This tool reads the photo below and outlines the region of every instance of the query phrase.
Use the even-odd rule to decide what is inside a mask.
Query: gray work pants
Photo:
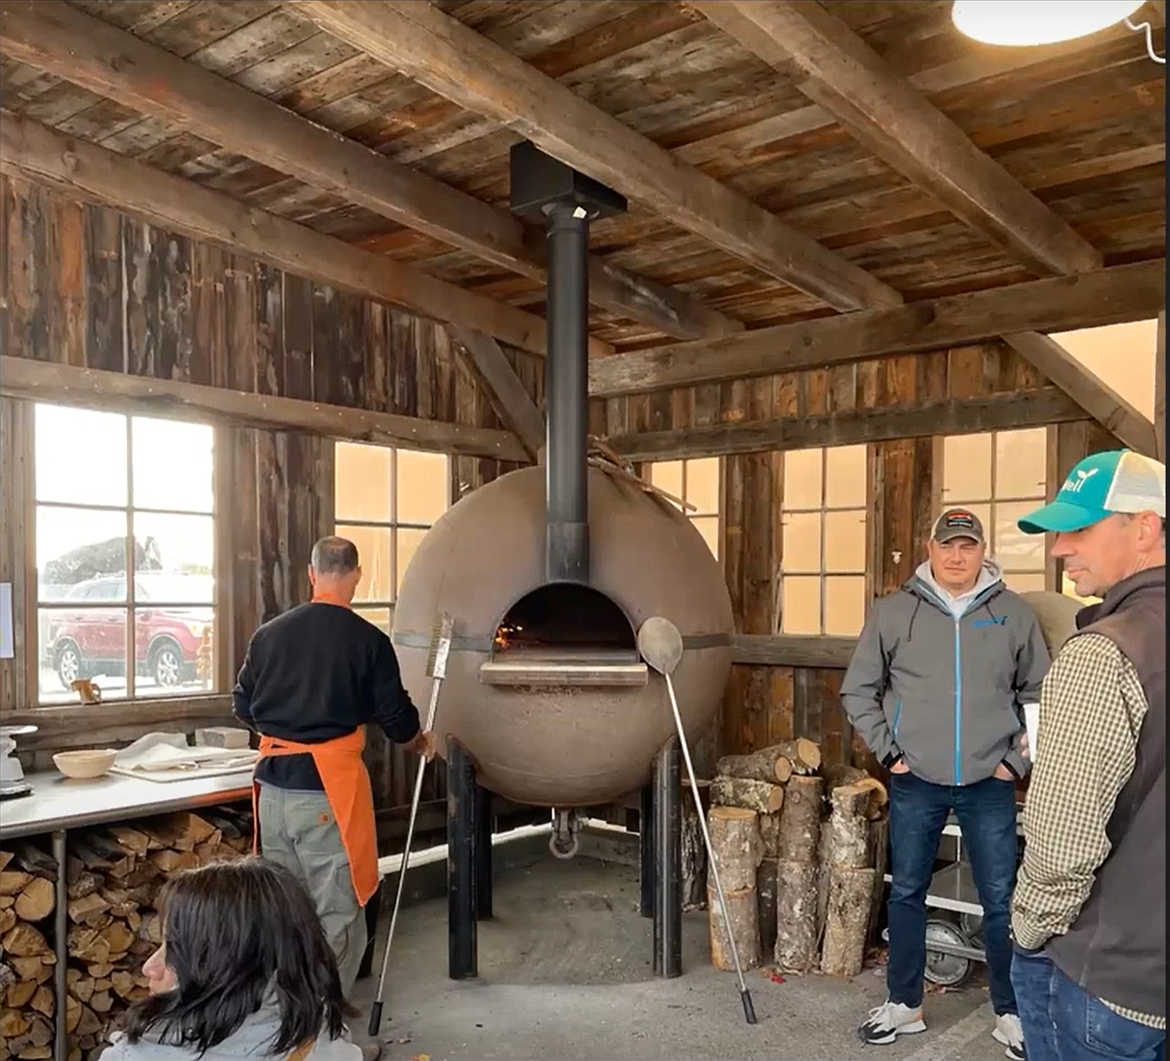
[[[262,856],[288,868],[304,881],[312,896],[328,942],[337,959],[343,993],[348,997],[354,985],[368,939],[364,909],[358,903],[353,886],[348,858],[343,845],[340,831],[324,792],[288,790],[261,783],[259,798],[260,843]]]

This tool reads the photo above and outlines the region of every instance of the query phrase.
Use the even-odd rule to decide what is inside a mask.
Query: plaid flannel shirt
[[[1015,939],[1025,949],[1039,949],[1050,936],[1064,934],[1075,921],[1092,888],[1096,873],[1112,849],[1106,831],[1118,795],[1134,770],[1138,735],[1149,705],[1135,669],[1112,640],[1092,633],[1075,638],[1061,651],[1042,685],[1037,755],[1023,812],[1025,847],[1012,904],[1012,926]],[[1122,1016],[1148,1026],[1166,1028],[1165,1018],[1129,1010],[1100,1000]]]

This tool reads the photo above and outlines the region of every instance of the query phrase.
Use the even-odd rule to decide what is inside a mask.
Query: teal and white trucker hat
[[[1150,511],[1165,519],[1165,464],[1130,450],[1116,450],[1092,454],[1074,467],[1052,502],[1018,520],[1019,529],[1028,534],[1076,531],[1092,525],[1114,513],[1134,513]]]

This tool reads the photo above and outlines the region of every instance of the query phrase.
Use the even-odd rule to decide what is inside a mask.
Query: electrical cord
[[[1136,24],[1127,16],[1125,22],[1127,26],[1131,31],[1140,32],[1144,31],[1147,52],[1150,59],[1159,64],[1166,65],[1166,60],[1165,56],[1158,56],[1154,50],[1152,26],[1148,21]]]

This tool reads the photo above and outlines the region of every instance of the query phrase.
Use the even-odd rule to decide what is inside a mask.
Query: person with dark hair
[[[149,982],[150,997],[132,1006],[102,1058],[106,1061],[232,1061],[239,1059],[279,1058],[285,1061],[359,1061],[364,1052],[348,1039],[344,1021],[344,1002],[336,963],[307,890],[293,872],[263,859],[249,858],[216,863],[175,876],[165,887],[160,898],[164,942],[142,967]]]
[[[234,715],[261,736],[254,788],[259,852],[297,873],[310,889],[327,938],[338,960],[342,989],[351,992],[368,941],[364,908],[378,887],[375,817],[370,779],[362,759],[365,724],[375,722],[391,740],[430,759],[434,753],[433,736],[421,730],[418,712],[404,686],[390,638],[351,609],[362,574],[357,549],[351,540],[329,536],[315,543],[308,572],[313,598],[261,626],[253,635],[233,693]]]

